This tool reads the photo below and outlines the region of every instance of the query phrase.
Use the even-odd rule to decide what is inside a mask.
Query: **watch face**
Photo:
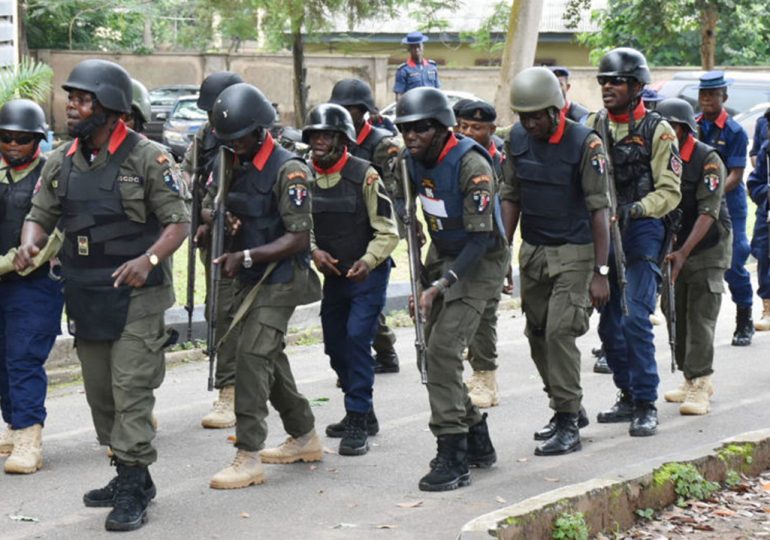
[[[605,265],[599,267],[599,274],[603,276],[607,276],[609,273],[609,267]]]
[[[149,257],[150,261],[152,266],[157,266],[159,262],[157,255],[153,254],[152,253]]]

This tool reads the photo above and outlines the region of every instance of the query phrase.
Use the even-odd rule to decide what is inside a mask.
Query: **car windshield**
[[[169,106],[173,105],[178,98],[182,95],[193,93],[195,93],[188,88],[161,88],[152,90],[149,92],[151,104],[154,105]]]
[[[191,100],[183,100],[178,102],[173,112],[172,117],[173,119],[184,120],[207,120],[207,113],[198,107],[195,101]]]

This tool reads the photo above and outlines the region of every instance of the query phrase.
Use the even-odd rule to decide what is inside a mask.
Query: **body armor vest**
[[[375,150],[382,140],[393,135],[388,130],[376,127],[372,127],[371,131],[361,145],[355,144],[349,148],[351,155],[369,162],[377,169],[379,174],[382,176],[383,172],[373,163],[373,159]]]
[[[592,130],[576,123],[568,122],[561,143],[555,144],[538,140],[528,135],[521,123],[517,123],[512,130],[509,143],[516,174],[520,184],[521,235],[528,244],[552,246],[567,244],[587,244],[592,242],[591,217],[586,205],[581,183],[580,168],[585,142]]]
[[[678,232],[674,246],[674,250],[680,249],[690,234],[699,215],[698,210],[697,192],[698,188],[703,180],[703,168],[706,160],[712,152],[717,153],[713,148],[697,140],[690,161],[684,164],[681,182],[681,191],[682,197],[680,205],[682,212],[681,228]],[[729,230],[732,226],[724,195],[720,201],[720,208],[718,221],[713,223],[707,233],[691,252],[693,254],[717,245],[721,238],[721,225]]]
[[[577,123],[578,123],[590,113],[588,109],[577,103],[571,102],[568,110],[566,114],[567,118]]]
[[[115,280],[111,275],[119,265],[144,254],[160,236],[161,227],[156,217],[151,214],[145,222],[132,221],[125,213],[121,192],[117,180],[121,166],[140,139],[136,133],[129,131],[125,139],[116,152],[110,156],[104,167],[96,170],[79,171],[72,167],[72,156],[66,156],[63,162],[58,184],[55,189],[61,203],[62,211],[61,223],[65,233],[62,249],[62,272],[65,280],[96,285],[109,285]],[[162,270],[157,266],[149,275],[145,286],[159,285],[163,278]]]
[[[6,254],[10,249],[18,246],[24,221],[32,206],[31,201],[35,187],[46,159],[41,157],[36,167],[28,172],[26,176],[17,182],[5,184],[0,183],[0,254]],[[0,279],[6,281],[17,279],[21,279],[48,273],[48,266],[42,267],[23,277],[14,272],[3,275]]]
[[[257,170],[250,161],[236,172],[226,200],[226,209],[240,219],[242,224],[238,234],[234,237],[231,252],[236,252],[261,246],[269,243],[284,235],[285,230],[276,198],[273,192],[280,168],[290,160],[300,158],[276,144],[262,171]],[[278,262],[266,283],[287,283],[293,279],[292,256]],[[250,268],[241,268],[238,274],[238,279],[250,283],[256,283],[261,279],[269,263],[256,263]],[[305,265],[309,264],[309,255],[307,251],[298,256]]]
[[[358,260],[365,254],[369,243],[375,235],[370,223],[362,188],[369,162],[350,156],[341,173],[341,178],[333,188],[323,189],[314,183],[312,189],[312,202],[315,242],[320,249],[327,251],[336,259],[340,261],[338,266],[343,274]]]
[[[654,190],[654,186],[651,163],[653,140],[654,132],[662,119],[658,113],[648,111],[642,119],[636,123],[634,130],[619,141],[605,141],[606,145],[610,147],[610,155],[614,170],[614,179],[616,187],[617,203],[620,206],[636,202]],[[605,112],[600,115],[599,121],[609,122]],[[611,139],[609,126],[606,132]]]

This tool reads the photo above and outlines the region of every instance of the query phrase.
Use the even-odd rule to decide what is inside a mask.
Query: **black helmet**
[[[126,70],[116,63],[100,59],[89,59],[81,62],[74,67],[62,88],[68,91],[73,90],[79,90],[92,93],[103,107],[109,110],[124,113],[131,113],[132,94],[133,94],[131,78]]]
[[[225,89],[233,85],[244,82],[238,74],[227,71],[222,71],[213,73],[206,77],[201,84],[197,104],[199,108],[207,112],[211,112],[214,107],[216,99],[222,92]]]
[[[26,132],[40,134],[42,138],[47,140],[47,129],[44,112],[38,104],[30,100],[24,99],[16,99],[6,102],[0,109],[0,129],[3,130]]]
[[[678,123],[687,125],[692,132],[696,133],[698,128],[693,108],[688,101],[678,98],[668,98],[659,102],[655,110],[669,123]]]
[[[260,127],[265,128],[270,128],[275,119],[275,110],[269,100],[263,95],[261,91],[252,85],[241,82],[228,87],[219,94],[213,106],[212,115],[213,126],[217,137],[222,140],[229,141],[239,138],[252,132]]]
[[[310,134],[315,131],[332,131],[341,133],[346,136],[349,141],[355,143],[356,141],[356,131],[350,113],[343,107],[339,105],[331,103],[325,103],[317,106],[310,111],[306,119],[306,124],[302,131],[302,139],[305,144],[309,142]]]
[[[396,107],[396,116],[395,123],[400,124],[413,122],[425,119],[432,119],[436,120],[446,127],[453,127],[456,123],[455,116],[444,93],[437,89],[430,87],[419,87],[408,91],[399,98]]]
[[[377,110],[375,106],[371,88],[366,82],[358,79],[342,79],[335,84],[333,88],[329,103],[345,106],[361,106],[371,113],[375,113]]]
[[[598,76],[621,76],[633,78],[639,82],[648,85],[651,81],[651,77],[647,62],[643,54],[636,49],[625,47],[620,47],[610,51],[603,56],[599,64],[598,72]]]

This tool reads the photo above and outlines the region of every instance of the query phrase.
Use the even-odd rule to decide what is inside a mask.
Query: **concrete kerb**
[[[481,516],[465,524],[457,538],[464,540],[478,540],[492,538],[515,540],[552,537],[554,522],[563,513],[583,512],[590,537],[600,533],[628,529],[637,519],[636,510],[650,508],[658,510],[676,502],[677,496],[665,467],[667,463],[692,464],[706,480],[723,483],[730,471],[756,476],[770,467],[770,428],[742,434],[723,441],[719,448],[703,447],[682,453],[680,460],[664,459],[651,471],[649,464],[632,466],[619,473],[560,488],[525,500],[521,502]]]

